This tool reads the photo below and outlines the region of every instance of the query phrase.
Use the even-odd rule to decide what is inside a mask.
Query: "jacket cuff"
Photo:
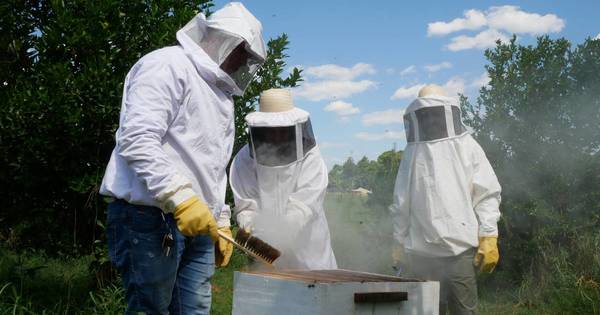
[[[195,192],[193,191],[191,182],[184,177],[180,175],[174,175],[167,189],[159,195],[158,200],[162,210],[166,213],[170,213],[174,212],[177,206],[183,202],[195,196]]]
[[[497,237],[498,235],[498,231],[497,227],[488,226],[480,225],[479,230],[478,236],[481,237],[489,237],[487,236]]]
[[[230,220],[231,218],[231,211],[229,206],[225,205],[222,209],[218,219],[217,221],[217,225],[219,228],[222,227],[229,227],[231,224]]]

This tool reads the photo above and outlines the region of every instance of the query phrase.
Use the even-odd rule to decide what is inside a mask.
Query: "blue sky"
[[[435,3],[424,1],[284,1],[249,0],[241,2],[263,23],[265,40],[286,32],[290,40],[288,65],[304,68],[304,81],[300,87],[293,90],[295,105],[310,112],[314,130],[323,155],[329,167],[342,162],[349,156],[358,159],[364,155],[374,160],[381,152],[394,148],[403,149],[405,144],[401,113],[415,97],[420,85],[431,83],[442,85],[450,95],[461,92],[472,98],[476,97],[479,87],[486,83],[484,50],[497,38],[510,38],[514,32],[522,44],[534,43],[536,35],[548,34],[553,38],[564,37],[576,44],[588,37],[600,36],[600,1],[531,1],[521,2],[475,1],[442,1]],[[215,1],[217,9],[230,1]]]

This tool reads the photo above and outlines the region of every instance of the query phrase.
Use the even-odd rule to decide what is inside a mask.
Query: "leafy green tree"
[[[501,261],[502,267],[510,269],[517,278],[528,272],[534,262],[549,256],[543,253],[541,244],[549,243],[562,248],[576,248],[577,234],[596,231],[600,225],[600,85],[600,40],[587,40],[573,49],[566,39],[553,40],[547,37],[540,37],[535,45],[525,46],[518,45],[515,37],[508,43],[501,43],[485,53],[489,63],[486,67],[491,80],[488,86],[482,88],[475,105],[463,97],[462,105],[479,141],[493,164],[503,188],[501,244],[501,252],[506,253]]]
[[[124,77],[134,63],[143,55],[158,48],[176,44],[175,33],[200,11],[208,13],[213,4],[210,0],[91,1],[75,0],[71,1],[8,1],[0,4],[0,66],[2,77],[0,85],[0,184],[3,188],[0,193],[0,236],[9,234],[22,246],[32,246],[53,251],[69,251],[82,245],[88,246],[102,233],[95,226],[103,218],[105,205],[96,193],[114,144],[114,133],[117,127]],[[236,99],[238,146],[243,136],[243,114],[251,110],[260,91],[270,87],[293,86],[300,80],[300,72],[296,69],[283,79],[285,51],[288,43],[287,36],[283,35],[269,42],[267,63],[244,97]]]

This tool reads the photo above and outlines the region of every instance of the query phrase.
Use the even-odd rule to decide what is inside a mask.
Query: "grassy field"
[[[93,260],[92,256],[61,258],[50,258],[39,252],[16,253],[0,247],[0,314],[122,314],[124,310],[123,291],[120,287],[120,283],[116,281],[101,288],[97,288],[94,276],[90,269],[90,264]],[[333,247],[340,268],[389,274],[393,274],[390,252],[391,244],[391,223],[386,214],[386,209],[369,206],[364,199],[352,196],[331,194],[327,197],[325,206],[330,227]],[[516,315],[537,314],[570,314],[569,312],[555,311],[546,308],[543,303],[533,304],[523,302],[521,295],[525,292],[530,292],[531,283],[519,285],[484,285],[480,286],[480,314],[512,314]],[[250,260],[235,250],[231,263],[227,268],[217,269],[212,281],[213,285],[213,297],[212,314],[230,314],[231,310],[234,270],[243,270]],[[502,273],[495,273],[487,278],[502,278]],[[491,282],[483,280],[483,284]]]

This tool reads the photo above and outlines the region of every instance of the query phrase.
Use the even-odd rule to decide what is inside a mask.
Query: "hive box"
[[[285,315],[318,314],[368,314],[373,315],[396,314],[438,314],[439,292],[439,283],[345,270],[322,270],[318,271],[286,271],[236,272],[234,276],[233,315],[242,315],[281,314]]]

